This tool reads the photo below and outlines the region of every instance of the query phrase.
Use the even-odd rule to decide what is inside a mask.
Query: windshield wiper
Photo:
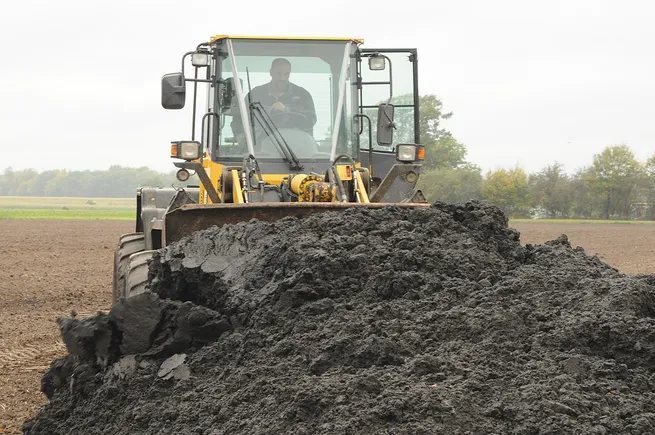
[[[250,117],[254,143],[255,139],[255,110],[260,116],[256,118],[268,137],[272,137],[275,144],[289,166],[291,170],[303,170],[297,157],[277,128],[272,120],[260,102],[252,102],[252,91],[250,81],[249,68],[246,67],[246,72],[248,88],[248,106]]]
[[[257,113],[260,116],[256,116],[257,120],[260,124],[266,134],[273,139],[273,142],[284,157],[284,160],[288,163],[291,170],[302,170],[303,168],[299,160],[274,123],[260,102],[250,102],[251,114]]]

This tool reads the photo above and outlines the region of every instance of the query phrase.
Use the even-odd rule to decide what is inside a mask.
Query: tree
[[[16,179],[15,174],[12,167],[7,167],[4,171],[0,178],[0,196],[7,196],[16,195],[15,191],[16,187]]]
[[[519,168],[515,168],[510,170],[502,169],[488,172],[482,182],[482,189],[481,187],[482,198],[491,202],[498,206],[509,217],[528,217],[530,213],[530,192],[527,173]]]
[[[469,164],[466,159],[467,150],[463,144],[457,141],[449,132],[433,142],[425,142],[426,148],[426,154],[424,164],[426,168],[456,168],[463,167]]]
[[[643,169],[643,182],[642,186],[644,193],[645,201],[647,204],[647,209],[644,217],[650,220],[655,220],[655,153],[645,162]]]
[[[34,182],[31,186],[29,191],[28,196],[45,196],[45,190],[47,185],[50,181],[56,177],[58,171],[49,170],[38,174]]]
[[[555,162],[554,164],[546,166],[543,170],[535,174],[529,175],[529,180],[532,202],[533,206],[542,207],[549,218],[564,217],[569,215],[572,202],[571,181],[564,171],[562,164]]]
[[[643,176],[643,169],[627,145],[607,146],[602,153],[594,155],[593,162],[590,171],[591,178],[590,182],[592,190],[603,200],[602,216],[607,219],[613,216],[626,217],[630,216],[631,206],[639,181]]]
[[[441,121],[452,117],[453,112],[443,113],[443,102],[434,94],[419,96],[419,115],[420,141],[426,148],[425,167],[429,169],[444,168],[454,168],[465,164],[467,151],[464,145],[457,141],[449,130],[442,128]],[[410,127],[413,133],[413,113],[398,111],[397,124]],[[413,94],[408,94],[394,98],[395,104],[413,104]],[[399,136],[407,139],[407,133],[400,132]]]
[[[16,191],[16,195],[21,196],[25,196],[29,195],[29,193],[38,175],[38,172],[32,169],[28,169],[16,173],[16,185],[17,183]]]
[[[420,142],[427,148],[424,163],[426,169],[451,168],[467,165],[466,157],[467,153],[466,147],[455,138],[452,133],[441,126],[441,121],[452,117],[453,112],[443,113],[443,102],[434,94],[419,96],[419,116]],[[396,128],[394,132],[394,143],[414,143],[415,138],[414,131],[414,113],[413,108],[396,107],[394,114],[394,121]],[[393,104],[396,106],[413,104],[413,94],[394,95]],[[371,117],[374,148],[375,142],[377,119],[377,111],[369,110],[367,114]],[[366,148],[368,143],[368,127],[366,121],[364,121],[363,133],[360,138],[362,147]]]
[[[571,211],[574,217],[578,217],[588,219],[594,217],[595,207],[596,202],[591,189],[593,177],[589,168],[581,168],[571,177],[570,181],[572,205],[571,206]]]
[[[644,166],[644,172],[646,176],[650,178],[655,177],[655,154],[653,154],[646,162]]]
[[[419,179],[418,187],[423,191],[428,201],[432,202],[437,200],[454,203],[464,202],[481,198],[482,177],[480,168],[475,165],[468,164],[464,166],[456,168],[450,167],[442,167],[425,172]]]

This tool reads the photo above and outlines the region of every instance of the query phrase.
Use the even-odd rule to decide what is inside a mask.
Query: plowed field
[[[59,316],[68,315],[73,309],[81,316],[109,308],[112,273],[113,250],[119,235],[133,230],[133,224],[127,221],[0,221],[0,338],[0,428],[4,428],[3,433],[20,433],[21,422],[46,401],[40,390],[40,378],[53,358],[66,354],[54,320]],[[582,246],[588,254],[596,254],[604,261],[628,274],[655,273],[655,225],[517,223],[512,226],[520,231],[522,243],[538,244],[566,233],[573,246]]]

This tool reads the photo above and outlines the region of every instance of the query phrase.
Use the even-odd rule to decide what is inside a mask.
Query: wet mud
[[[268,223],[255,221],[206,230],[159,251],[150,266],[151,292],[118,302],[109,313],[84,319],[60,319],[59,326],[70,355],[54,361],[41,383],[50,403],[23,426],[26,434],[176,433],[193,434],[562,434],[655,434],[655,279],[651,276],[628,276],[569,244],[565,235],[541,245],[521,245],[518,232],[507,227],[507,219],[498,208],[481,201],[462,204],[436,203],[426,209],[352,210]]]

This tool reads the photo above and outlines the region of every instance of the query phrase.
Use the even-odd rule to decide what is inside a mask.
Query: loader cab
[[[226,168],[239,167],[252,156],[256,161],[257,169],[267,176],[270,183],[279,184],[284,178],[300,173],[324,174],[341,156],[368,170],[374,189],[378,188],[389,171],[400,163],[407,165],[402,193],[388,196],[385,201],[401,201],[416,183],[424,150],[420,144],[419,131],[417,55],[415,49],[362,49],[363,40],[351,38],[291,38],[235,37],[218,35],[183,56],[181,73],[166,74],[162,80],[162,107],[169,109],[179,109],[185,106],[187,83],[193,83],[193,102],[192,141],[176,143],[175,156],[188,160],[199,160],[207,170],[207,182],[217,186]],[[273,86],[276,62],[281,62],[288,68],[280,73],[288,77],[288,92],[280,92]],[[184,69],[190,60],[194,70],[193,77]],[[380,196],[398,188],[383,187]],[[278,101],[284,103],[274,111],[273,105]],[[203,104],[197,101],[203,93],[206,99]],[[198,116],[198,104],[205,105]],[[199,85],[206,85],[206,92],[202,92]]]
[[[361,48],[362,40],[346,38],[302,39],[215,36],[208,44],[200,44],[196,51],[185,54],[182,72],[163,76],[162,104],[165,108],[178,109],[184,107],[186,82],[194,82],[194,131],[201,124],[203,147],[213,161],[228,162],[241,159],[249,152],[258,151],[258,159],[281,159],[272,143],[279,132],[301,154],[297,157],[305,160],[333,158],[335,154],[357,155],[361,150],[394,154],[396,145],[404,143],[420,143],[418,124],[418,83],[417,54],[415,49],[377,49]],[[289,83],[310,95],[314,119],[307,119],[306,114],[289,107],[282,114],[271,110],[271,98],[261,99],[269,94],[272,65],[277,58],[289,62]],[[200,83],[207,84],[205,111],[201,118],[195,116]],[[189,57],[196,77],[184,73],[184,64]],[[290,100],[303,99],[304,92],[294,93],[292,89]],[[245,133],[246,140],[236,140]]]

